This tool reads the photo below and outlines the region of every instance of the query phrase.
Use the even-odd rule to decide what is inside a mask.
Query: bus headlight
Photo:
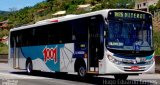
[[[146,64],[152,64],[154,62],[154,58],[150,59],[152,60],[148,60],[147,59]]]
[[[120,61],[116,59],[110,55],[107,55],[108,59],[112,62],[116,64],[121,64],[121,61]]]

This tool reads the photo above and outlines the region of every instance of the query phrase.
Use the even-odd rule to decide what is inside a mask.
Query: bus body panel
[[[50,72],[58,71],[59,72],[74,72],[74,68],[75,58],[72,58],[74,53],[74,44],[72,43],[68,44],[64,44],[50,45],[34,46],[30,46],[18,48],[15,49],[19,49],[17,56],[19,56],[19,68],[21,69],[25,69],[26,65],[26,60],[27,58],[31,58],[33,65],[33,69],[36,70],[40,70]],[[14,49],[13,48],[9,49],[11,50],[11,58],[9,60],[11,66],[12,66],[13,60],[12,56],[14,56],[14,52],[13,54]]]
[[[17,48],[10,48],[9,52],[10,50],[9,54],[10,54],[8,61],[9,65],[14,68],[21,69],[25,69],[26,63],[23,62],[26,62],[26,59],[22,53],[20,48],[16,47]],[[15,57],[16,55],[16,59]]]
[[[153,58],[153,62],[149,64],[135,64],[137,63],[131,64],[126,64],[122,63],[124,59],[125,60],[127,60],[138,61],[135,59],[139,56],[131,56],[135,58],[131,59],[129,58],[124,55],[122,57],[113,52],[110,52],[106,45],[107,45],[108,41],[104,39],[107,37],[107,32],[103,30],[100,27],[98,28],[102,30],[94,31],[92,32],[94,33],[90,35],[90,31],[92,30],[92,25],[93,27],[95,23],[94,20],[96,21],[96,17],[91,17],[98,15],[102,16],[103,20],[104,20],[102,24],[106,26],[105,29],[109,25],[109,21],[107,21],[108,12],[110,11],[114,11],[112,9],[108,10],[105,10],[101,11],[88,13],[69,18],[64,18],[60,19],[60,22],[68,22],[64,24],[64,25],[68,26],[68,28],[73,28],[75,25],[74,29],[68,29],[70,30],[77,30],[72,35],[71,42],[65,42],[63,43],[57,40],[60,44],[52,43],[48,44],[44,43],[40,45],[39,44],[35,46],[24,46],[16,47],[15,45],[15,48],[10,46],[9,51],[9,63],[12,67],[16,67],[17,65],[20,69],[24,69],[26,68],[26,64],[27,58],[31,58],[33,65],[33,69],[36,70],[40,70],[50,72],[69,72],[74,73],[75,71],[76,60],[80,58],[85,62],[86,68],[88,73],[109,74],[116,74],[120,73],[121,74],[126,73],[130,74],[135,73],[154,73],[155,71],[155,62]],[[97,48],[101,46],[102,45],[94,45],[96,41],[95,41],[97,37],[101,37],[100,38],[104,45],[103,52],[103,58],[101,58],[93,53],[91,57],[90,50],[92,50],[90,47],[95,46],[93,51],[98,52],[98,50],[103,50]],[[28,26],[12,29],[11,28],[11,32],[38,27],[42,25],[50,25],[54,27],[54,23],[41,23],[43,24],[38,23],[40,24],[36,24]],[[83,40],[84,36],[83,35],[79,36],[78,37],[79,34],[76,35],[77,32],[84,33],[80,31],[83,29],[76,29],[76,25],[77,26],[80,27],[81,25],[85,25],[84,28],[87,27],[87,30],[85,30],[86,35],[85,40]],[[154,52],[152,55],[148,56],[143,56],[145,59],[150,60],[154,57]],[[114,58],[120,61],[122,62],[117,64],[110,61],[114,60],[113,59],[111,58]],[[90,42],[89,41],[91,35],[93,39],[92,42],[95,42],[91,46],[88,44],[92,43]],[[132,11],[136,12],[140,12],[141,11],[130,10],[132,13]],[[110,45],[113,45],[114,43],[110,41]],[[63,25],[63,24],[58,24],[58,25],[55,23],[57,25],[55,28],[60,25]],[[91,65],[90,61],[95,61]],[[83,23],[79,23],[82,19]],[[89,19],[90,20],[94,21],[90,23]],[[68,25],[68,23],[71,23],[71,24]],[[104,27],[101,24],[102,28]],[[139,52],[139,48],[137,52]],[[148,31],[151,32],[151,30]],[[146,12],[141,12],[144,13]],[[41,29],[44,27],[40,28]],[[35,33],[34,31],[33,34]],[[76,40],[77,37],[77,42]],[[51,38],[50,41],[52,40]],[[9,41],[12,42],[14,41]]]
[[[69,44],[65,44],[65,46],[64,47],[60,49],[60,72],[74,72],[74,67],[73,69],[75,61],[77,59],[73,58],[74,50],[74,44],[72,43]]]
[[[39,59],[42,60],[51,71],[60,71],[60,61],[59,63],[60,59],[60,54],[59,52],[60,48],[61,48],[65,45],[43,45],[41,46],[32,46],[22,47],[21,49],[22,53],[26,59],[29,58],[31,58],[32,61],[37,60],[35,59]],[[34,70],[34,67],[38,67],[36,66],[33,67]],[[32,64],[34,65],[34,63]]]

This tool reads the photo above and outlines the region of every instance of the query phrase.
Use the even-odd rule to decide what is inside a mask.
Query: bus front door
[[[88,31],[88,38],[89,50],[88,48],[89,52],[88,57],[89,57],[88,62],[88,71],[90,72],[94,72],[92,73],[97,72],[98,72],[98,52],[100,45],[100,41],[99,43],[100,39],[100,36],[99,38],[100,33],[100,29],[98,25],[96,17],[93,17],[93,20],[91,17],[91,19]]]
[[[16,45],[17,40],[18,39],[14,38],[14,42],[13,53],[13,68],[18,69],[19,67],[19,58],[18,55],[19,57],[18,53],[18,49]]]

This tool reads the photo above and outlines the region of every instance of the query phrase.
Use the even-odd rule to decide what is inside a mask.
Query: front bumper
[[[153,63],[149,65],[144,65],[146,64],[142,65],[136,65],[138,66],[142,69],[137,70],[133,70],[129,68],[132,66],[135,66],[133,65],[128,65],[122,64],[118,65],[113,63],[109,61],[106,63],[106,68],[104,69],[104,73],[107,74],[134,74],[149,73],[155,73],[155,60]]]

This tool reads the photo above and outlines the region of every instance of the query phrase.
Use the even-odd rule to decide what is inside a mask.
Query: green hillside
[[[32,7],[26,7],[22,9],[17,11],[15,10],[11,10],[11,12],[7,17],[1,18],[0,17],[0,21],[4,20],[4,18],[9,20],[9,24],[10,28],[20,26],[26,24],[32,24],[40,20],[46,19],[54,17],[55,16],[51,15],[58,11],[65,10],[66,12],[66,14],[78,14],[93,11],[108,8],[133,8],[134,6],[134,2],[131,2],[131,0],[46,0],[46,1],[39,3]],[[79,4],[80,5],[82,4],[91,4],[92,8],[93,6],[95,7],[91,9],[93,10],[87,11],[81,10],[77,10]],[[97,5],[98,4],[100,5]]]
[[[93,11],[110,8],[125,8],[130,9],[134,8],[135,3],[134,0],[47,0],[30,7],[26,7],[22,9],[18,10],[10,10],[12,11],[4,15],[3,11],[2,14],[0,11],[0,21],[8,20],[9,21],[8,24],[9,24],[8,27],[11,28],[20,26],[28,24],[33,24],[38,21],[46,19],[56,17],[52,15],[58,11],[66,10],[66,15],[69,14],[79,14]],[[160,35],[157,31],[157,29],[160,27],[156,27],[156,28],[154,31],[154,38],[156,50],[156,55],[160,55],[160,50],[159,45],[160,47],[160,41],[159,37]],[[84,10],[77,10],[78,6],[83,4],[90,4],[92,9],[88,11]],[[7,46],[0,43],[0,53],[7,53]],[[9,31],[0,29],[0,38],[5,35],[8,35],[8,32]],[[156,8],[156,6],[151,6],[150,9],[155,10],[153,9],[158,9],[158,4]],[[6,50],[3,50],[4,49]]]
[[[4,11],[0,11],[0,15],[5,16],[9,14],[11,12]]]

